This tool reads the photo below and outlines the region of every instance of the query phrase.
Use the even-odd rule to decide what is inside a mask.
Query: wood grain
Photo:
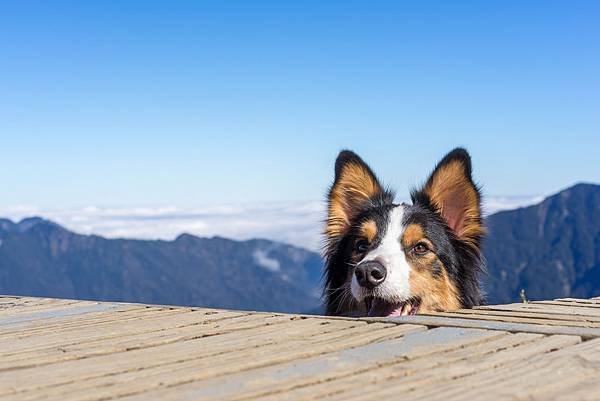
[[[345,400],[418,399],[422,400],[503,399],[597,399],[600,390],[600,299],[567,298],[523,304],[491,305],[478,308],[392,319],[353,319],[180,307],[6,296],[0,296],[0,400],[21,401],[33,400],[88,401],[115,400],[139,401],[146,400]]]

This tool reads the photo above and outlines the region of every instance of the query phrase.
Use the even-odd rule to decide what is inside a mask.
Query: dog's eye
[[[364,253],[368,250],[369,246],[368,242],[365,240],[358,240],[355,245],[355,249],[357,253]]]
[[[414,252],[419,255],[422,255],[428,252],[429,251],[429,247],[424,243],[417,243],[413,248]]]

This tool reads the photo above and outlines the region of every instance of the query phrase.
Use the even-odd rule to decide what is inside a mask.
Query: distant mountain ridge
[[[484,251],[487,261],[488,275],[484,282],[490,303],[517,302],[520,289],[524,289],[528,298],[535,299],[545,299],[570,296],[577,297],[588,297],[600,295],[600,185],[590,184],[578,184],[545,199],[539,204],[514,210],[499,212],[488,217],[487,222],[489,232],[484,245]]]
[[[113,239],[75,234],[56,224],[40,218],[29,218],[17,223],[0,219],[0,293],[84,299],[139,302],[163,304],[191,305],[237,309],[281,311],[285,312],[314,310],[320,305],[319,282],[321,275],[321,260],[318,254],[300,248],[265,240],[235,241],[223,238],[200,238],[185,234],[172,241],[153,241]]]
[[[70,298],[202,306],[237,309],[294,312],[319,311],[322,261],[318,254],[304,249],[268,240],[236,241],[219,237],[203,238],[183,234],[173,241],[117,239],[75,234],[52,222],[34,216],[17,223],[0,218],[0,293]],[[493,214],[486,218],[489,234],[484,243],[484,253],[487,260],[488,272],[483,281],[489,303],[519,302],[519,290],[524,289],[529,299],[545,299],[568,296],[588,297],[600,295],[600,184],[578,184],[531,206]]]

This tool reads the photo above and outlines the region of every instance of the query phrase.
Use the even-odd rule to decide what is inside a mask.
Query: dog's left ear
[[[485,232],[481,216],[481,197],[479,189],[472,179],[471,159],[467,151],[462,148],[456,148],[446,155],[438,164],[421,190],[412,194],[413,202],[426,203],[435,209],[443,218],[449,227],[459,239],[478,248],[481,238]]]

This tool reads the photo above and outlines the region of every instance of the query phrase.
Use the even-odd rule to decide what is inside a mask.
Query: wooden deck
[[[397,319],[343,319],[264,313],[4,296],[0,298],[0,400],[210,400],[394,400],[532,399],[547,400],[600,400],[600,299],[562,299],[551,301],[483,307],[479,309]]]

